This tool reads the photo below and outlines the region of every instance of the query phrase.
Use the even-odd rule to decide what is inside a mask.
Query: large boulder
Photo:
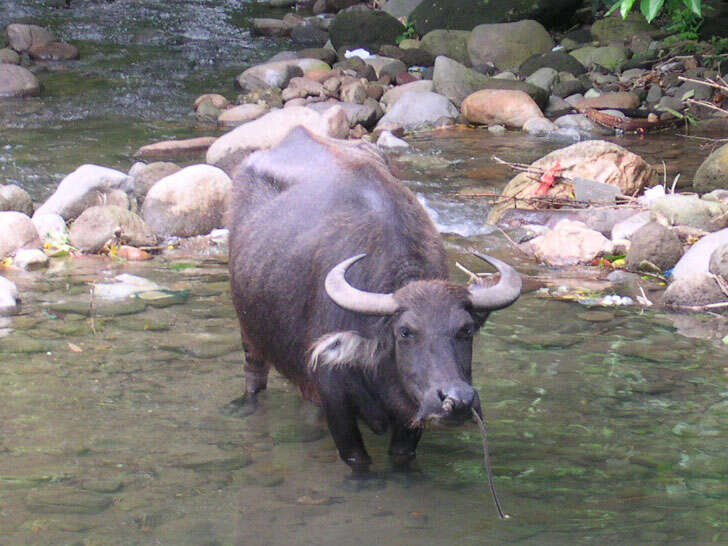
[[[581,4],[581,0],[489,0],[485,2],[475,2],[471,0],[423,0],[412,12],[408,20],[414,23],[416,29],[419,34],[424,34],[434,29],[442,29],[471,30],[477,25],[485,23],[498,23],[514,21],[525,19],[535,19],[546,25],[558,24],[563,25],[564,19],[570,17]]]
[[[64,178],[54,193],[49,197],[47,201],[36,210],[35,215],[53,213],[58,214],[66,220],[73,219],[79,215],[87,208],[106,203],[110,194],[117,189],[130,194],[133,190],[133,179],[124,173],[110,168],[89,164],[81,166]]]
[[[382,10],[394,17],[398,19],[402,17],[408,18],[412,12],[423,0],[384,0],[384,2],[380,2]]]
[[[55,41],[55,36],[45,29],[37,25],[23,24],[11,24],[6,27],[6,32],[9,47],[18,52],[25,52],[29,50],[34,46],[46,44]]]
[[[215,229],[223,227],[224,219],[228,209],[232,182],[225,172],[216,167],[205,165],[193,165],[160,180],[148,192],[142,208],[142,217],[156,235],[163,238],[171,236],[187,237],[206,234]]]
[[[728,244],[723,244],[714,250],[711,255],[709,265],[709,272],[719,276],[728,282]]]
[[[591,28],[591,33],[596,40],[604,43],[629,41],[635,35],[657,30],[646,22],[643,16],[638,13],[630,13],[627,18],[623,19],[617,11],[610,16],[598,19],[594,23]]]
[[[285,88],[291,79],[298,76],[302,76],[306,71],[323,68],[330,68],[327,64],[318,59],[312,58],[308,58],[300,59],[299,58],[286,60],[276,61],[265,63],[251,67],[240,74],[236,79],[237,83],[244,92],[249,92],[271,88]]]
[[[11,185],[0,186],[0,211],[12,211],[21,212],[29,216],[33,215],[33,204],[30,195],[24,190],[18,186],[10,184]]]
[[[451,30],[437,29],[429,32],[422,37],[421,42],[421,47],[435,57],[442,56],[452,59],[470,67],[470,57],[468,51],[468,44],[471,35],[471,31]]]
[[[216,140],[207,153],[206,162],[230,172],[252,152],[259,149],[266,149],[274,146],[284,138],[292,128],[300,125],[305,127],[314,134],[336,138],[345,138],[348,134],[349,128],[348,119],[343,109],[339,108],[332,108],[321,114],[309,108],[296,106],[270,112],[260,118],[240,126]]]
[[[356,6],[340,12],[335,16],[329,28],[329,35],[334,48],[338,49],[345,46],[352,49],[363,48],[372,51],[378,51],[383,44],[395,44],[398,37],[404,33],[405,29],[404,25],[394,17],[383,11],[374,11],[360,6]]]
[[[550,153],[530,165],[534,168],[543,171],[553,168],[558,164],[560,174],[568,178],[583,178],[617,186],[624,195],[636,195],[645,187],[656,181],[656,174],[653,168],[637,155],[611,142],[595,140],[577,143]],[[532,209],[537,208],[528,198],[535,196],[540,182],[529,173],[519,173],[506,186],[503,191],[503,199],[491,209],[487,222],[496,223],[505,211],[514,207],[515,200],[519,209]],[[546,191],[545,196],[558,197],[569,197],[573,195],[573,187],[569,184],[555,183]],[[527,199],[522,201],[517,198]]]
[[[17,313],[19,306],[19,295],[17,287],[13,282],[4,277],[0,277],[0,316],[7,315],[11,315]]]
[[[401,127],[407,130],[415,130],[434,126],[441,118],[456,118],[459,113],[457,108],[445,97],[436,93],[412,91],[403,95],[379,122],[377,127],[388,129],[395,127]]]
[[[728,189],[728,144],[725,144],[711,153],[702,163],[695,174],[693,183],[693,187],[697,192],[704,193],[717,189]]]
[[[703,306],[715,303],[724,303],[728,301],[728,297],[721,288],[716,277],[710,273],[702,272],[697,272],[682,278],[674,280],[668,287],[663,296],[663,302],[665,306],[674,308],[698,306]]]
[[[21,97],[38,95],[40,92],[40,83],[33,73],[21,66],[13,64],[2,63],[0,66],[0,98],[7,97]]]
[[[599,232],[588,228],[584,223],[565,219],[561,221],[550,231],[529,241],[521,246],[524,251],[533,254],[536,259],[554,266],[568,266],[583,263],[589,263],[599,256],[612,251],[613,247],[612,242]]]
[[[605,68],[608,70],[615,70],[623,62],[627,59],[627,51],[625,47],[617,44],[601,47],[587,46],[571,51],[570,54],[584,66],[588,68],[597,65]]]
[[[34,248],[41,248],[41,242],[36,228],[29,217],[23,213],[12,211],[0,212],[0,259],[12,254],[19,249]]]
[[[134,195],[141,200],[148,192],[154,184],[163,178],[182,170],[177,164],[170,162],[160,162],[146,164],[141,162],[134,163],[129,171],[129,175],[133,180]]]
[[[529,95],[521,91],[485,89],[474,93],[467,97],[462,103],[462,112],[469,122],[488,125],[499,124],[521,129],[528,119],[544,117],[538,106]]]
[[[433,91],[434,84],[433,80],[419,80],[417,81],[393,87],[385,93],[380,100],[386,112],[405,94],[413,91],[424,92]]]
[[[117,206],[95,206],[87,209],[75,220],[70,229],[70,241],[73,246],[85,252],[93,253],[101,251],[106,244],[112,242],[116,244],[128,244],[134,246],[153,246],[156,242],[155,235],[138,214]]]
[[[486,87],[490,78],[474,70],[468,68],[464,65],[450,58],[441,55],[436,58],[434,68],[432,83],[432,90],[446,97],[459,107],[464,99],[473,93]]]
[[[678,236],[670,229],[657,222],[653,221],[640,228],[632,234],[630,247],[627,256],[627,265],[632,269],[637,269],[642,262],[646,260],[657,266],[662,271],[672,268],[679,260],[683,253],[683,247]]]
[[[699,272],[708,273],[712,254],[721,246],[728,244],[728,228],[716,232],[708,234],[691,246],[675,266],[672,273],[672,279],[678,279],[683,278]]]
[[[541,24],[533,20],[524,20],[513,23],[489,24],[478,25],[473,30],[468,43],[468,52],[472,66],[478,69],[484,69],[492,64],[500,70],[517,70],[523,62],[533,55],[550,51],[554,45],[553,39]]]
[[[728,216],[726,207],[719,202],[700,199],[697,195],[671,194],[654,199],[649,206],[652,212],[663,217],[668,225],[682,225],[712,232],[728,226]]]

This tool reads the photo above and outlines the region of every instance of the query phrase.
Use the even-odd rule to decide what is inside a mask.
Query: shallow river
[[[678,317],[630,308],[606,310],[527,294],[511,308],[494,314],[476,339],[474,374],[489,424],[489,442],[498,492],[511,520],[497,520],[482,464],[481,440],[474,425],[426,432],[412,473],[393,473],[386,456],[386,439],[366,435],[376,476],[365,482],[351,481],[325,428],[290,386],[274,375],[261,412],[244,420],[223,415],[219,409],[242,390],[242,358],[224,256],[205,260],[175,256],[128,264],[99,257],[56,260],[48,272],[9,275],[25,295],[22,315],[0,321],[0,544],[253,544],[606,544],[699,544],[728,542],[728,350],[708,338],[715,319]],[[198,125],[189,112],[196,94],[217,90],[233,98],[232,76],[282,46],[250,37],[243,22],[251,7],[234,1],[72,1],[73,10],[47,8],[48,2],[21,0],[0,7],[0,24],[25,20],[47,25],[82,48],[82,61],[39,74],[47,89],[41,98],[0,104],[0,178],[26,187],[38,201],[50,193],[63,175],[86,161],[128,170],[134,149],[155,139],[215,133],[212,127]],[[483,225],[485,204],[464,194],[499,190],[511,174],[490,156],[527,163],[562,144],[513,135],[498,138],[484,131],[455,131],[412,137],[415,152],[395,160],[394,169],[419,196],[443,232],[454,263],[472,246],[506,257],[529,273],[543,273],[508,251],[506,241]],[[136,300],[107,304],[95,297],[91,320],[89,287],[120,273],[139,274],[181,294],[174,306],[158,307]],[[686,181],[707,153],[691,140],[663,136],[619,142]]]

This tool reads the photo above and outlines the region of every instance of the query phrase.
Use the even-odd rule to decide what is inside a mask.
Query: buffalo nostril
[[[452,411],[452,409],[467,409],[471,407],[475,398],[475,391],[470,386],[466,387],[455,387],[450,389],[444,394],[444,398],[440,391],[438,391],[443,402],[443,408],[447,411]]]
[[[447,396],[442,390],[438,390],[437,393],[438,396],[441,402],[444,402],[447,397]]]

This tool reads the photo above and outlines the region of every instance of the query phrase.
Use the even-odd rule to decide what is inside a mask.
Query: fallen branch
[[[728,309],[728,302],[718,302],[709,304],[693,306],[672,304],[666,306],[667,308],[679,311],[704,312],[713,310],[718,309]]]

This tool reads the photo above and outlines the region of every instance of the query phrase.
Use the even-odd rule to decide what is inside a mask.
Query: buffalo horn
[[[522,286],[522,281],[518,272],[513,268],[507,264],[497,259],[477,252],[473,252],[474,255],[497,268],[500,275],[500,279],[496,285],[488,287],[482,287],[477,283],[471,284],[469,288],[471,305],[476,309],[492,311],[504,308],[510,305],[517,300],[520,295]]]
[[[345,276],[348,267],[365,256],[367,254],[360,254],[343,261],[330,270],[325,279],[325,288],[327,293],[336,304],[345,309],[365,314],[376,315],[390,315],[397,311],[398,304],[392,294],[381,294],[362,291],[353,287],[346,281]]]

